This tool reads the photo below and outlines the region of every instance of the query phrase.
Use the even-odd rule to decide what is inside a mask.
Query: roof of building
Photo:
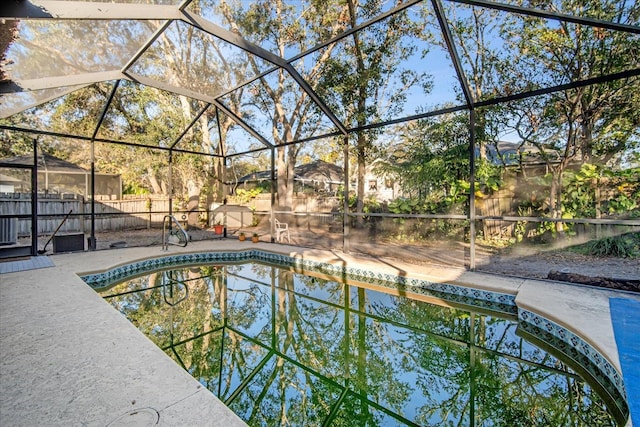
[[[59,171],[88,173],[87,170],[77,165],[59,158],[47,153],[40,153],[38,156],[38,169],[49,171]],[[33,165],[33,156],[17,156],[15,157],[0,160],[1,163],[19,165]]]
[[[305,182],[334,183],[339,184],[343,183],[343,168],[337,165],[320,160],[296,166],[294,169],[294,180]],[[270,180],[272,172],[268,171],[257,171],[239,178],[238,183],[257,182]]]

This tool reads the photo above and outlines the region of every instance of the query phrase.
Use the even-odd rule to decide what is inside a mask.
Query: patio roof
[[[546,79],[548,86],[532,81],[514,92],[497,81],[492,92],[478,93],[470,82],[474,66],[459,55],[466,47],[451,33],[457,17],[483,10],[494,14],[496,21],[535,19],[552,30],[565,23],[601,31],[605,38],[621,33],[639,37],[637,6],[622,8],[615,21],[606,20],[584,8],[580,16],[563,11],[561,4],[532,7],[486,0],[449,0],[384,2],[370,14],[363,7],[352,23],[326,22],[326,28],[309,30],[313,37],[283,46],[267,33],[242,31],[232,19],[234,7],[246,11],[258,2],[214,2],[202,0],[131,2],[23,0],[9,2],[1,11],[3,48],[0,117],[0,129],[38,135],[141,146],[164,150],[226,156],[332,136],[342,135],[449,112],[467,110],[640,75],[640,67],[636,58],[629,58],[628,64],[611,73],[592,71],[573,82],[562,76]],[[408,86],[403,94],[407,101],[357,122],[336,99],[336,87],[317,87],[323,69],[315,69],[322,57],[336,57],[355,70],[354,39],[380,40],[391,26],[416,49],[388,77],[386,84],[397,88],[406,83],[407,69],[429,77],[430,89],[425,92],[419,85]],[[175,125],[174,132],[161,140],[138,142],[135,136],[116,127],[124,114],[113,104],[114,94],[137,93],[145,91],[173,103],[189,101],[193,114]],[[63,101],[77,91],[92,86],[103,102],[102,111],[92,111],[95,127],[74,132],[49,129],[46,121],[31,123],[21,113],[37,106]],[[253,97],[275,86],[285,85],[291,93],[286,109],[297,103],[315,114],[314,125],[276,140],[268,124],[276,113],[268,102],[258,106]],[[304,1],[283,1],[279,19],[302,27],[316,25],[305,16]],[[185,144],[188,133],[198,128],[203,115],[207,117],[213,147],[197,148]],[[236,130],[221,136],[218,132],[221,120],[232,120]],[[232,152],[219,151],[220,137],[233,146]],[[496,33],[492,41],[498,49],[505,41]],[[160,122],[165,119],[160,112],[149,119]],[[404,26],[397,26],[394,19],[407,19]],[[488,69],[486,81],[497,78]],[[427,27],[440,27],[425,36]]]

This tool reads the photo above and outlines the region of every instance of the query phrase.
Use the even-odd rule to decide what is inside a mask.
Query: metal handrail
[[[187,233],[177,220],[173,215],[165,215],[163,219],[162,244],[162,250],[167,252],[169,244],[179,246],[186,247],[189,241],[189,237]],[[172,241],[171,239],[172,237],[177,238],[177,241]],[[169,228],[169,232],[167,234],[167,228]]]
[[[163,282],[162,289],[163,299],[167,305],[173,307],[185,300],[189,297],[189,289],[186,283],[180,280],[174,278],[174,272],[169,270],[168,275],[168,283],[164,283]],[[184,295],[180,298],[174,300],[174,285],[177,285],[176,288],[181,285],[184,287]],[[167,298],[167,286],[169,289],[169,298]],[[164,276],[162,281],[164,282]]]

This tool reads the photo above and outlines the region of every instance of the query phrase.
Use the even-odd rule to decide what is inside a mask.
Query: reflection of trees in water
[[[250,266],[200,267],[173,272],[173,279],[188,287],[189,297],[172,308],[165,301],[159,286],[168,283],[165,271],[130,281],[110,290],[111,302],[203,384],[223,400],[250,425],[322,425],[329,417],[332,425],[495,425],[612,426],[616,424],[588,385],[569,370],[565,364],[517,336],[513,321],[393,296],[316,277],[300,275],[288,270],[258,264]]]
[[[413,356],[406,361],[411,370],[417,372],[416,383],[427,403],[421,406],[414,421],[421,425],[442,425],[444,420],[465,425],[538,426],[614,426],[615,422],[607,412],[602,401],[583,380],[578,377],[562,362],[528,343],[515,335],[516,325],[508,320],[456,310],[444,310],[434,306],[423,307],[406,298],[399,298],[397,307],[384,308],[389,311],[388,317],[401,316],[411,325],[428,325],[438,321],[441,331],[448,329],[451,337],[468,335],[464,343],[433,336],[411,329],[407,330],[408,338],[402,341],[407,353]]]

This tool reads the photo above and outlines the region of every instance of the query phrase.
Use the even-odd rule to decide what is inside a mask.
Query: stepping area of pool
[[[355,257],[338,252],[308,249],[269,243],[252,244],[233,240],[194,242],[185,248],[171,247],[164,253],[160,247],[137,248],[55,255],[46,258],[53,263],[52,267],[10,272],[0,275],[0,426],[131,425],[211,425],[240,426],[245,424],[214,396],[174,362],[79,278],[77,274],[93,272],[147,258],[191,252],[261,249],[306,259],[368,269],[515,295],[518,307],[545,317],[579,335],[607,358],[610,363],[627,378],[638,378],[638,363],[627,369],[617,354],[636,353],[640,352],[638,339],[627,339],[620,345],[618,328],[630,334],[629,328],[639,327],[625,323],[617,326],[615,318],[624,319],[639,315],[632,309],[620,309],[614,304],[610,307],[610,298],[640,305],[640,297],[632,294],[554,282],[500,276],[435,266],[419,266],[387,260]]]

